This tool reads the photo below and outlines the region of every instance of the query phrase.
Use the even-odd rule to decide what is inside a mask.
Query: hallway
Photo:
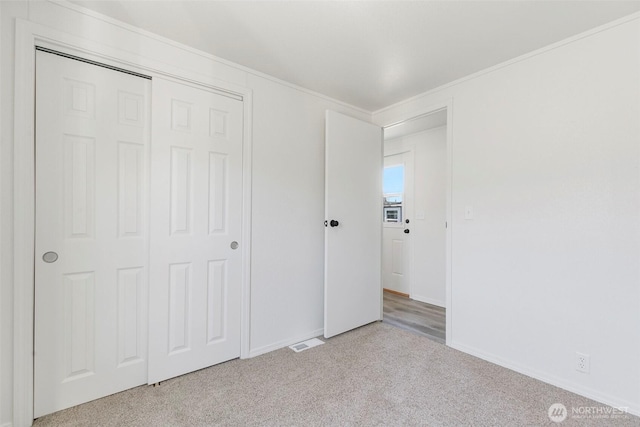
[[[385,291],[383,294],[383,322],[424,336],[440,343],[445,343],[445,327],[446,321],[445,308],[421,302]]]

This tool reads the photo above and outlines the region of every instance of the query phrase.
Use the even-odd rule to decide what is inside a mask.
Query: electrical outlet
[[[578,352],[576,352],[576,370],[580,372],[587,373],[589,373],[590,369],[590,357],[589,355]]]

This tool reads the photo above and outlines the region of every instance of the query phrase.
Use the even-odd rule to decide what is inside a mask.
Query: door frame
[[[145,75],[168,78],[187,84],[194,85],[243,101],[243,136],[242,243],[241,342],[240,358],[250,357],[250,297],[251,213],[252,153],[252,91],[248,88],[198,74],[122,50],[74,36],[39,24],[16,18],[14,102],[13,211],[14,218],[13,231],[13,289],[14,297],[13,332],[13,425],[20,426],[33,424],[34,384],[34,360],[35,226],[35,48],[41,47]]]
[[[452,275],[452,245],[453,223],[452,217],[453,161],[453,97],[433,104],[421,109],[407,111],[399,116],[379,124],[384,128],[421,118],[428,115],[444,110],[447,112],[446,135],[446,217],[446,259],[445,263],[446,275],[446,300],[445,304],[446,316],[446,345],[450,346],[453,341],[453,322]]]

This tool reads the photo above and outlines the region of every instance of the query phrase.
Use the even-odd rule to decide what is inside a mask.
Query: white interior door
[[[381,319],[381,256],[382,200],[380,191],[382,183],[382,129],[378,126],[328,110],[326,115],[325,202],[325,218],[328,222],[325,231],[325,283],[324,334],[327,338]]]
[[[153,145],[152,151],[151,244],[149,363],[149,383],[154,383],[240,356],[241,264],[242,176],[243,102],[199,88],[154,77]]]
[[[412,295],[412,284],[413,238],[411,231],[414,224],[413,209],[413,150],[384,156],[383,194],[384,198],[383,219],[383,249],[382,272],[383,288],[408,295]]]
[[[147,166],[149,139],[149,80],[48,53],[38,51],[36,55],[36,169],[35,347],[34,413],[37,417],[145,383],[147,379],[147,291],[148,257]]]

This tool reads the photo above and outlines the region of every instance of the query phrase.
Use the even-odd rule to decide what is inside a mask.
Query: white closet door
[[[326,117],[325,176],[325,209],[327,222],[325,232],[325,276],[324,337],[330,337],[381,319],[382,315],[381,261],[382,219],[382,128],[333,111],[327,111]]]
[[[148,258],[147,165],[149,138],[149,80],[47,53],[37,52],[36,93],[36,217],[35,306],[35,388],[34,413],[36,417],[146,383],[147,377],[147,290]]]
[[[151,245],[149,365],[149,383],[153,383],[235,358],[240,356],[241,259],[242,179],[242,102],[200,88],[154,78],[153,144],[152,149]]]

